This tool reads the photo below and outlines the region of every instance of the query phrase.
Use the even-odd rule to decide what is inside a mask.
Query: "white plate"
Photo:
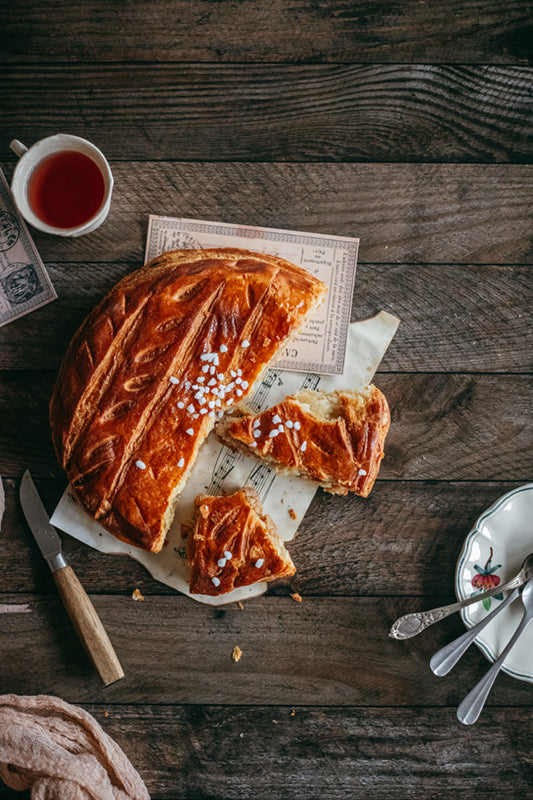
[[[480,584],[495,580],[503,585],[514,577],[519,570],[524,559],[533,549],[533,484],[526,484],[504,495],[482,514],[466,538],[457,566],[455,580],[456,597],[461,600],[472,595]],[[521,601],[517,599],[491,622],[474,641],[490,661],[495,661],[503,650],[520,622],[523,611]],[[504,672],[521,680],[533,682],[533,624],[527,628],[511,651],[502,668]],[[496,599],[498,595],[467,607],[460,612],[466,627],[470,628],[485,617],[501,600]]]

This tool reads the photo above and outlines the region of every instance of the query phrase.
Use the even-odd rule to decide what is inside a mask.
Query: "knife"
[[[49,566],[64,605],[76,632],[94,666],[106,686],[124,677],[124,673],[109,638],[93,605],[63,553],[60,538],[55,528],[50,524],[48,515],[39,496],[29,471],[26,470],[21,480],[20,489],[20,501],[26,520],[41,551]]]

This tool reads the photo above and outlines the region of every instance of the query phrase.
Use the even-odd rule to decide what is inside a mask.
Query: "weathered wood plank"
[[[531,324],[531,310],[533,306],[533,282],[530,266],[522,266],[404,265],[394,266],[361,264],[358,268],[353,303],[353,317],[360,320],[382,308],[399,317],[402,322],[380,366],[380,371],[515,372],[533,372],[533,332]]]
[[[453,709],[421,708],[414,712],[399,708],[373,709],[276,706],[271,708],[175,707],[148,705],[139,707],[89,704],[85,707],[123,749],[145,781],[153,800],[242,800],[245,795],[264,800],[281,797],[291,800],[366,800],[371,795],[374,800],[449,800],[471,800],[474,786],[483,787],[483,798],[527,798],[533,777],[529,755],[532,731],[531,710],[486,708],[477,724],[470,729],[459,727]],[[5,790],[4,800],[26,800],[29,796]]]
[[[138,603],[127,597],[94,595],[92,599],[113,644],[127,677],[106,688],[106,703],[127,703],[256,705],[301,704],[379,706],[455,706],[487,669],[487,661],[477,648],[466,654],[450,676],[438,680],[428,669],[428,661],[435,650],[462,631],[460,619],[450,619],[403,643],[387,638],[394,618],[412,609],[415,604],[411,598],[308,598],[300,604],[287,597],[266,597],[248,601],[244,607],[212,608],[183,597],[152,596]],[[2,685],[5,692],[58,694],[69,702],[101,702],[102,685],[70,627],[60,600],[54,594],[44,598],[18,594],[1,596],[2,604],[27,604],[30,611],[0,614],[0,644],[2,655]],[[533,698],[530,685],[504,674],[499,676],[488,702],[490,706],[531,706]],[[238,663],[231,656],[236,644],[244,651]],[[430,596],[425,599],[432,608],[437,598]]]
[[[304,2],[276,0],[218,2],[214,0],[192,3],[181,0],[160,0],[117,5],[101,0],[92,0],[75,7],[67,0],[56,1],[53,7],[36,2],[10,3],[6,0],[2,4],[3,34],[1,56],[3,61],[38,62],[48,60],[71,63],[77,61],[227,61],[300,62],[306,60],[356,63],[409,61],[507,63],[526,62],[531,53],[529,8],[525,0],[486,0],[481,4],[471,1],[450,5],[429,5],[412,0],[367,3],[362,1],[315,0]]]
[[[533,285],[530,266],[438,265],[388,265],[363,263],[358,266],[353,305],[353,319],[363,319],[383,309],[400,317],[402,323],[380,367],[380,372],[403,371],[533,372],[533,329],[530,323],[530,310],[533,306]],[[0,329],[0,369],[58,369],[71,337],[83,319],[118,280],[130,271],[130,266],[120,263],[48,264],[47,268],[59,296],[58,300],[18,321]]]
[[[46,263],[116,262],[114,270],[121,264],[140,266],[143,260],[149,214],[155,214],[359,237],[361,241],[359,263],[414,263],[507,265],[533,262],[532,222],[533,167],[527,165],[379,164],[208,164],[113,162],[112,167],[116,181],[110,215],[101,228],[89,235],[71,241],[33,232],[38,249]],[[5,173],[11,178],[14,159],[4,165]]]
[[[69,118],[69,131],[96,141],[111,159],[165,159],[221,161],[368,161],[527,162],[531,157],[531,123],[530,100],[533,70],[527,67],[411,65],[217,65],[213,64],[99,65],[52,66],[4,68],[2,77],[3,95],[2,119],[4,148],[14,134],[27,144],[64,128],[64,121]]]
[[[122,742],[127,751],[140,758],[136,762],[155,794],[162,797],[221,796],[241,800],[243,782],[249,785],[255,797],[335,798],[366,799],[370,791],[374,798],[388,800],[408,791],[411,798],[445,797],[444,790],[455,797],[472,797],[464,790],[468,781],[477,780],[486,796],[507,795],[510,785],[517,792],[526,792],[533,776],[527,753],[532,730],[530,717],[518,710],[487,710],[474,730],[460,732],[450,741],[449,729],[456,725],[453,710],[421,709],[414,718],[401,709],[374,710],[309,708],[245,709],[162,709],[150,707],[138,713],[114,707],[105,719],[99,706],[95,710],[108,732]],[[156,767],[151,754],[166,749],[168,785],[160,764]],[[146,743],[143,733],[148,722],[159,728],[158,742]],[[294,776],[297,762],[302,766],[299,780]],[[376,759],[376,746],[383,752],[383,759]],[[424,748],[417,746],[416,741],[424,741]],[[410,775],[409,788],[405,781],[406,774]],[[445,749],[447,763],[442,763]]]
[[[531,395],[533,388],[532,377],[455,375],[413,375],[379,375],[375,382],[385,390],[391,409],[392,423],[387,445],[387,460],[383,464],[382,478],[440,480],[530,480],[532,464],[531,439]]]
[[[532,729],[531,719],[524,711],[487,709],[473,731],[458,730],[456,737],[450,739],[449,730],[457,725],[453,710],[421,709],[414,718],[402,709],[373,710],[308,708],[240,709],[207,708],[203,709],[164,709],[149,707],[137,713],[132,709],[112,708],[105,719],[100,706],[92,708],[106,729],[132,756],[157,797],[220,796],[242,800],[242,783],[249,785],[254,796],[270,799],[275,796],[306,800],[310,797],[364,799],[369,797],[388,799],[408,796],[412,798],[445,797],[472,798],[466,791],[466,784],[473,780],[483,785],[484,796],[507,796],[511,784],[515,792],[526,792],[533,778],[531,763],[527,756]],[[147,742],[143,733],[148,723],[160,731],[156,742]],[[152,755],[165,750],[166,772]],[[295,772],[296,763],[302,765],[297,780]],[[376,748],[384,755],[376,760]],[[424,748],[416,745],[417,740],[425,743]],[[404,777],[410,775],[409,788]]]
[[[380,479],[409,480],[497,480],[525,481],[531,478],[531,412],[533,383],[528,375],[400,374],[378,374],[375,382],[386,394],[392,411],[392,426],[387,438],[386,455],[380,474]],[[48,372],[21,372],[0,373],[0,475],[15,477],[27,466],[38,476],[62,476],[53,451],[49,432],[48,405],[56,374]]]
[[[319,491],[300,526],[299,534],[288,546],[297,569],[296,575],[289,580],[276,582],[270,586],[270,593],[283,596],[297,590],[305,599],[311,596],[440,596],[440,604],[454,601],[453,588],[455,567],[465,538],[479,515],[501,496],[520,484],[497,482],[434,483],[378,481],[369,498],[336,497]],[[2,559],[0,574],[0,592],[55,593],[55,588],[45,564],[22,517],[18,499],[18,480],[4,478],[6,509],[0,536]],[[175,590],[156,582],[142,566],[130,558],[102,554],[64,534],[63,539],[65,552],[88,592],[130,594],[138,587],[145,596],[152,594],[175,594]],[[50,514],[59,500],[66,483],[65,478],[37,480],[38,489]],[[425,600],[416,600],[417,608],[427,607]]]

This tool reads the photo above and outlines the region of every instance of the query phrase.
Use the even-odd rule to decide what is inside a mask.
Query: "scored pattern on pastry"
[[[188,550],[191,569],[189,589],[191,593],[215,596],[226,593],[236,588],[262,581],[268,581],[295,574],[295,567],[270,517],[264,514],[257,491],[247,487],[228,496],[199,495],[195,501],[197,515],[195,524],[188,536]]]
[[[51,402],[51,420],[54,445],[75,493],[85,508],[113,534],[126,541],[154,551],[160,550],[173,515],[177,494],[181,491],[198,451],[217,418],[228,406],[245,398],[258,376],[289,338],[293,336],[322,299],[326,290],[323,284],[301,268],[277,258],[235,249],[167,252],[120,282],[89,316],[72,341],[60,371]]]
[[[217,427],[217,433],[228,446],[254,456],[272,466],[279,472],[300,476],[312,480],[331,493],[344,494],[351,491],[362,496],[369,494],[375,481],[384,452],[383,445],[390,423],[390,412],[384,395],[373,384],[364,393],[348,392],[320,392],[304,390],[263,412],[255,415],[240,409],[226,417]]]

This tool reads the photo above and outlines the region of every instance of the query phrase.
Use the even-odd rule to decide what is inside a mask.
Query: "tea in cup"
[[[108,162],[100,150],[90,142],[80,137],[67,134],[58,134],[41,140],[28,148],[16,139],[10,143],[11,150],[20,158],[14,172],[11,187],[15,202],[22,216],[34,227],[44,232],[67,237],[75,237],[94,231],[106,218],[109,211],[114,180]]]

